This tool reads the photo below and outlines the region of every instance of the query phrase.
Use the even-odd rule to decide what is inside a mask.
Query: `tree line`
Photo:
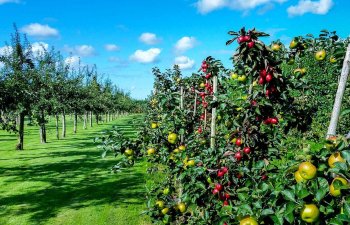
[[[115,118],[116,114],[128,112],[133,112],[137,113],[142,111],[143,100],[133,100],[129,94],[119,88],[108,78],[105,79],[98,71],[96,66],[83,65],[80,63],[73,65],[65,60],[61,53],[53,47],[48,49],[41,45],[40,51],[34,51],[33,47],[26,37],[26,36],[18,32],[15,26],[15,32],[11,36],[11,42],[5,46],[0,56],[0,128],[4,130],[17,132],[18,136],[18,143],[15,148],[23,151],[24,143],[24,128],[25,118],[29,118],[30,123],[38,125],[40,132],[40,137],[41,143],[46,143],[46,126],[49,117],[54,117],[56,122],[56,138],[66,138],[66,118],[67,114],[71,114],[74,119],[74,133],[77,133],[77,125],[79,117],[83,120],[83,128],[92,127],[94,117],[97,124],[102,120],[108,122]],[[62,122],[61,136],[59,132],[59,123]]]

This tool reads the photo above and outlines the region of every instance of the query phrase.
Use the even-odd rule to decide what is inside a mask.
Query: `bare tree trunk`
[[[62,136],[61,134],[62,138],[64,138],[66,137],[66,117],[65,110],[63,110],[62,115]]]
[[[18,136],[19,134],[18,139],[18,144],[16,146],[16,150],[23,150],[24,148],[24,122],[25,116],[24,112],[21,112],[19,115],[18,119],[19,129]]]
[[[94,126],[93,125],[93,114],[91,110],[90,113],[90,119],[89,117],[90,121],[90,127]]]
[[[44,112],[42,110],[40,117],[40,139],[41,143],[45,143],[47,142],[46,133],[45,118]]]
[[[347,48],[347,50],[346,55],[344,60],[340,78],[338,88],[336,95],[332,113],[330,124],[327,133],[327,137],[333,136],[336,135],[336,130],[338,122],[341,109],[341,105],[343,96],[346,88],[346,84],[348,77],[349,73],[350,55],[350,43]]]
[[[59,115],[57,114],[55,115],[56,123],[56,137],[58,141],[59,139]]]
[[[77,124],[78,116],[76,111],[74,111],[74,124],[73,133],[76,134],[77,132]]]
[[[109,111],[108,112],[108,122],[111,122],[111,115]]]
[[[96,114],[95,117],[97,126],[99,123],[99,114],[98,113],[94,113]]]
[[[87,129],[87,123],[88,117],[88,113],[86,110],[84,114],[83,124],[83,128],[84,130]]]

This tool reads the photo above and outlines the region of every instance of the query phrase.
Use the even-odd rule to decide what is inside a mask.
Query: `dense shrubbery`
[[[321,131],[315,128],[317,124],[327,125],[324,113],[330,113],[328,106],[334,97],[336,87],[328,87],[331,91],[327,101],[322,103],[320,93],[326,90],[321,82],[328,79],[330,71],[339,73],[340,63],[328,62],[331,54],[340,62],[344,56],[344,43],[332,36],[325,39],[293,39],[289,50],[277,42],[268,47],[258,38],[268,35],[254,30],[247,31],[242,29],[238,32],[229,32],[233,37],[227,44],[237,41],[239,45],[232,59],[234,65],[234,69],[226,69],[219,61],[209,57],[204,60],[198,73],[184,78],[177,67],[164,73],[154,68],[155,81],[154,92],[150,99],[144,125],[136,142],[110,135],[105,137],[104,150],[109,149],[111,145],[118,146],[113,150],[118,154],[124,154],[130,166],[135,158],[143,153],[153,165],[149,170],[153,173],[167,175],[162,183],[157,183],[149,193],[146,213],[150,216],[155,223],[188,224],[301,224],[309,223],[322,224],[346,224],[350,219],[350,199],[348,195],[349,182],[350,150],[347,140],[341,137],[332,137],[326,141],[318,140],[323,148],[289,148],[302,146],[288,142],[288,135],[310,134],[311,138],[319,138]],[[313,68],[304,66],[307,63],[327,70],[318,72],[326,75],[313,79]],[[332,53],[323,57],[323,48]],[[328,63],[333,63],[332,70],[328,71]]]

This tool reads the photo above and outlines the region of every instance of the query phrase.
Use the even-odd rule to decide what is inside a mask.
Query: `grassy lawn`
[[[121,126],[125,131],[131,134],[135,130],[127,123],[132,119],[139,119],[139,115],[120,118],[113,122],[97,125],[86,130],[81,130],[82,124],[78,124],[78,134],[73,134],[72,121],[68,119],[67,138],[62,140],[56,140],[52,121],[48,126],[48,144],[40,144],[38,127],[32,126],[26,126],[24,151],[13,150],[16,143],[16,135],[0,131],[0,225],[61,224],[70,225],[88,224],[95,225],[106,224],[110,225],[117,224],[150,224],[148,218],[140,215],[145,206],[146,163],[140,163],[129,170],[116,174],[111,174],[109,170],[117,161],[112,155],[102,160],[100,151],[96,149],[93,139],[101,131],[109,128],[114,124]]]

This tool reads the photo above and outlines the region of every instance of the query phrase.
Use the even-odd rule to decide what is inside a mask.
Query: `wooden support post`
[[[180,108],[183,113],[184,105],[184,90],[182,85],[180,88]],[[181,134],[180,137],[181,143],[185,142],[184,141],[184,134]]]
[[[339,80],[338,89],[336,95],[332,113],[331,119],[327,133],[327,137],[333,136],[336,135],[336,130],[338,122],[341,109],[341,105],[343,96],[346,88],[346,85],[349,73],[350,55],[350,43],[347,48],[346,55],[344,60],[340,78]]]
[[[195,117],[196,113],[197,105],[197,94],[195,91],[194,105],[193,117]]]
[[[215,149],[216,135],[216,107],[213,107],[212,110],[211,128],[211,133],[210,146],[213,151]],[[217,75],[214,75],[213,78],[213,101],[216,101],[217,99],[216,93],[217,94],[218,79]]]

